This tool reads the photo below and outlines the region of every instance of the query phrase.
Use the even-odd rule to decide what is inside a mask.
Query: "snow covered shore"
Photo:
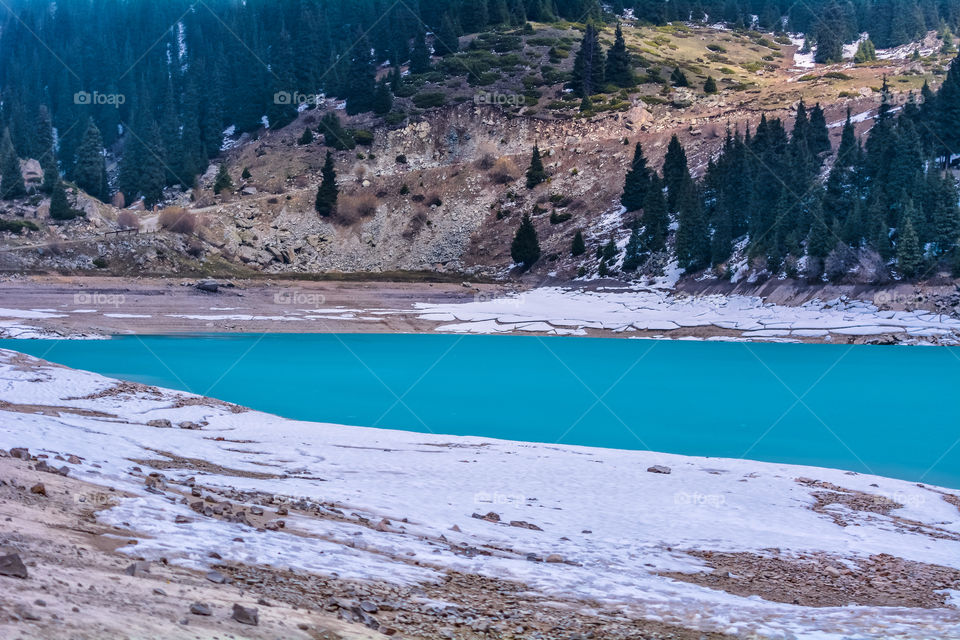
[[[19,283],[7,287],[0,298],[0,338],[91,338],[122,334],[146,335],[212,332],[275,333],[355,333],[384,332],[531,333],[557,335],[631,336],[695,339],[816,342],[893,339],[884,341],[951,345],[960,343],[960,318],[946,314],[959,308],[955,291],[926,297],[891,289],[865,294],[871,301],[844,296],[836,288],[799,306],[773,304],[755,295],[690,295],[662,285],[605,287],[594,284],[541,287],[516,293],[497,285],[358,285],[335,283],[286,283],[252,282],[214,295],[159,280],[123,284],[102,280],[61,283]],[[802,295],[788,300],[808,300]],[[931,298],[947,304],[931,304]],[[927,309],[943,309],[944,315]]]
[[[9,351],[0,351],[0,448],[26,447],[58,467],[69,459],[70,475],[133,495],[99,514],[99,520],[141,533],[137,546],[121,550],[195,569],[207,568],[213,548],[226,564],[271,567],[407,585],[438,582],[450,571],[516,582],[573,610],[615,609],[621,618],[654,621],[739,637],[802,638],[960,638],[960,499],[954,491],[832,470],[754,462],[432,435],[291,421],[183,393],[130,384],[49,364]],[[812,565],[795,597],[818,598],[846,581],[858,587],[810,607],[770,596],[756,586],[768,562]],[[888,570],[892,562],[910,565],[911,578],[897,583]],[[260,509],[266,509],[268,520],[244,523]],[[717,568],[710,555],[724,555],[727,566]],[[197,492],[220,498],[204,504]],[[669,474],[650,471],[655,465],[668,467]],[[761,567],[752,577],[744,567]],[[224,516],[224,495],[232,505]]]
[[[419,304],[420,318],[443,323],[436,330],[462,333],[541,332],[568,335],[585,335],[588,329],[607,330],[615,333],[645,331],[671,332],[683,328],[711,328],[729,331],[744,339],[773,339],[828,338],[832,336],[867,336],[885,334],[903,334],[907,338],[935,338],[952,345],[960,335],[960,319],[924,311],[883,311],[870,302],[840,298],[829,301],[814,300],[798,307],[767,304],[760,297],[733,295],[682,296],[668,290],[643,288],[591,291],[554,287],[546,287],[506,297],[479,300],[472,303]]]

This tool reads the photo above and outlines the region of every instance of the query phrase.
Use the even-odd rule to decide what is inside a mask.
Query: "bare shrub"
[[[519,171],[515,163],[510,159],[505,157],[500,157],[493,165],[489,173],[492,180],[498,184],[506,184],[515,181],[519,175]]]
[[[889,281],[890,277],[889,271],[881,255],[872,249],[867,248],[859,250],[857,259],[859,278],[862,282],[866,282],[874,284],[881,284]]]
[[[194,258],[198,258],[202,256],[204,252],[203,244],[199,240],[195,239],[191,239],[188,244],[186,250],[187,254]]]
[[[421,210],[416,212],[411,218],[402,234],[405,239],[410,240],[418,235],[424,227],[427,225],[428,219],[427,213]]]
[[[140,229],[140,221],[138,216],[134,213],[130,211],[121,211],[117,218],[117,223],[120,228],[125,229]]]
[[[378,202],[374,195],[367,193],[359,193],[357,194],[341,195],[338,201],[335,217],[335,221],[344,225],[351,225],[356,223],[365,218],[375,215]]]
[[[195,233],[198,223],[196,215],[180,207],[168,207],[161,212],[159,218],[159,223],[162,228],[173,233],[186,234],[191,234]]]
[[[492,153],[484,153],[478,158],[476,165],[478,169],[485,171],[490,170],[495,164],[496,160]]]
[[[285,192],[286,188],[285,182],[282,178],[274,176],[266,180],[262,187],[262,190],[271,194],[281,194]]]
[[[825,275],[832,281],[838,281],[845,277],[856,263],[856,256],[853,251],[845,243],[838,243],[836,247],[827,257],[824,262],[824,267]]]

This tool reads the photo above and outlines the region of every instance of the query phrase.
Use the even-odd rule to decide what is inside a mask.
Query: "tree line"
[[[669,211],[676,220],[675,257],[687,272],[727,266],[736,249],[770,273],[794,276],[841,278],[852,270],[869,268],[875,278],[889,266],[904,277],[921,277],[945,265],[960,273],[960,211],[956,181],[949,167],[950,159],[960,152],[960,63],[954,61],[941,88],[935,93],[926,85],[919,97],[911,94],[899,109],[885,80],[872,129],[861,144],[848,113],[837,152],[832,153],[826,122],[819,104],[809,111],[801,100],[789,135],[781,119],[763,116],[755,130],[729,131],[719,153],[709,160],[702,181],[693,180],[683,147],[675,135],[670,142],[660,176],[648,166],[639,143],[625,181],[621,203],[633,216],[633,229],[623,269],[642,267],[652,256],[667,250]]]

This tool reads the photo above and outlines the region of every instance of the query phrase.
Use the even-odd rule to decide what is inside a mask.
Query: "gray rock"
[[[210,293],[217,293],[219,289],[219,283],[214,280],[205,280],[197,283],[196,287],[198,290]]]
[[[27,569],[17,553],[11,553],[9,554],[0,556],[0,575],[25,579],[28,578],[28,574]]]
[[[228,581],[227,577],[218,571],[214,570],[210,570],[206,575],[207,580],[216,584],[223,584]]]
[[[196,423],[189,421],[179,422],[178,428],[188,430],[200,430],[201,426]]]
[[[145,561],[137,561],[127,567],[124,572],[126,575],[138,577],[142,575],[150,572],[150,563]]]
[[[204,616],[212,616],[212,610],[210,606],[205,603],[195,602],[190,605],[190,613],[195,615]]]
[[[233,608],[232,618],[241,624],[245,624],[255,626],[259,624],[258,610],[255,608],[242,606],[236,603]]]
[[[661,465],[655,465],[648,468],[647,472],[659,474],[671,474],[671,468]]]
[[[166,419],[154,419],[147,422],[147,426],[159,428],[172,428],[172,424],[170,420]]]

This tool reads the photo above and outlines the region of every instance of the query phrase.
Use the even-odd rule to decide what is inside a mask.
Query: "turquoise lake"
[[[960,348],[730,343],[514,336],[272,334],[158,337],[125,336],[103,341],[0,340],[0,346],[109,376],[208,395],[290,418],[415,431],[749,459],[832,467],[960,488],[960,422],[956,398],[960,380]]]

